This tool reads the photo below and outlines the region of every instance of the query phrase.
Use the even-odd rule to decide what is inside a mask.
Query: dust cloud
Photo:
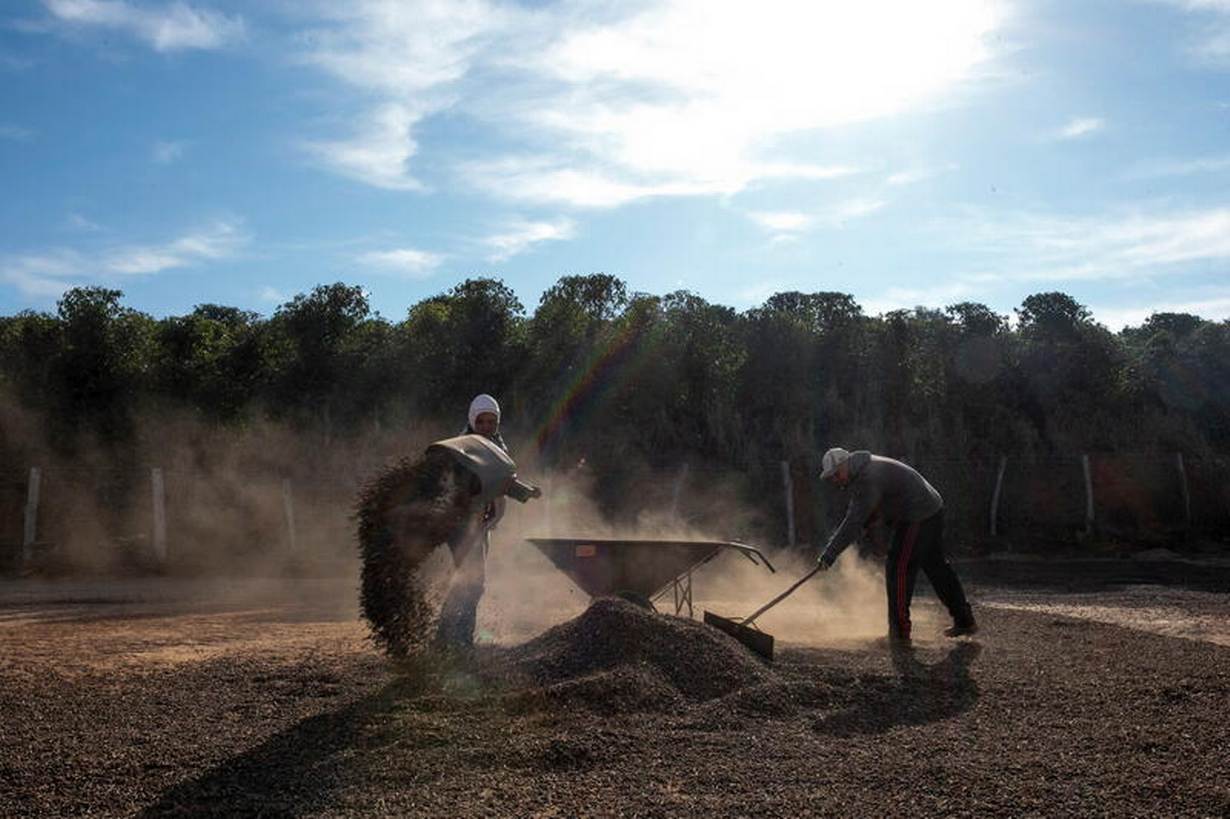
[[[732,482],[712,482],[705,492],[690,487],[685,501],[689,511],[700,508],[704,513],[681,519],[678,495],[664,486],[645,492],[644,507],[631,524],[613,524],[593,503],[586,476],[573,474],[543,476],[544,498],[522,506],[513,502],[493,535],[487,566],[487,589],[479,609],[479,641],[504,643],[519,642],[580,614],[590,603],[588,596],[563,575],[526,537],[576,537],[681,540],[741,540],[762,550],[777,571],[773,573],[732,550],[726,550],[692,572],[695,618],[705,610],[732,617],[745,617],[780,593],[814,566],[816,549],[776,550],[754,535],[759,523],[756,515],[737,501]],[[850,548],[830,571],[817,576],[757,621],[758,626],[782,641],[813,645],[830,645],[883,637],[887,616],[882,565]],[[918,635],[923,638],[938,627],[938,620],[926,608],[915,606],[913,617]],[[660,611],[675,613],[670,591],[655,601]]]
[[[228,429],[196,421],[189,413],[151,412],[136,423],[133,436],[122,444],[109,445],[79,434],[72,446],[52,439],[39,415],[0,400],[0,543],[6,544],[2,568],[18,568],[42,576],[162,574],[183,577],[335,577],[353,590],[358,567],[353,514],[358,488],[383,465],[400,456],[420,454],[428,442],[440,437],[437,425],[422,423],[394,428],[373,426],[342,440],[268,421],[256,421]],[[33,560],[21,563],[28,476],[33,466],[41,473]],[[160,555],[155,521],[157,485],[153,470],[160,470],[165,528],[165,556]]]
[[[195,580],[195,590],[211,583],[234,604],[278,597],[268,584],[236,584],[235,578],[311,578],[331,587],[315,593],[339,613],[354,612],[359,573],[354,516],[356,494],[365,481],[398,456],[417,456],[429,442],[452,433],[452,426],[434,421],[368,429],[340,440],[262,420],[232,429],[203,424],[185,413],[152,413],[137,423],[135,437],[122,449],[80,439],[69,457],[47,439],[39,416],[0,402],[0,447],[5,457],[4,540],[20,545],[25,477],[31,465],[42,469],[42,486],[33,572],[49,576],[158,574]],[[479,611],[479,641],[506,643],[522,641],[583,612],[591,600],[525,539],[531,537],[647,538],[669,540],[741,540],[764,550],[778,570],[774,575],[733,552],[724,552],[693,572],[694,616],[706,609],[735,618],[750,614],[811,568],[814,550],[772,551],[761,514],[740,502],[740,476],[699,472],[647,473],[626,492],[616,520],[593,501],[598,476],[582,462],[567,470],[543,471],[530,456],[522,461],[521,476],[543,487],[544,497],[523,505],[512,501],[491,540],[485,593]],[[881,568],[849,549],[832,571],[816,578],[759,620],[758,625],[782,641],[815,644],[874,638],[884,633],[885,607]],[[166,557],[160,562],[155,554],[152,466],[162,469],[166,522]],[[433,598],[443,597],[452,570],[448,550],[441,547],[423,567]],[[674,612],[670,592],[658,601],[659,610]],[[915,609],[917,625],[926,627],[926,612]]]

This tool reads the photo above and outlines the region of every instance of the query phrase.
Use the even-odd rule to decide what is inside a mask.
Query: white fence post
[[[672,492],[671,516],[672,520],[678,521],[679,515],[679,505],[681,494],[689,473],[689,464],[685,460],[674,482]]]
[[[1082,454],[1082,464],[1086,494],[1085,523],[1085,535],[1092,535],[1094,523],[1094,503],[1090,459],[1088,454]]]
[[[37,467],[31,467],[27,487],[27,496],[24,517],[23,540],[23,560],[27,565],[33,558],[34,545],[37,535],[37,519],[41,481],[41,470]]]
[[[159,563],[165,563],[167,556],[167,537],[164,478],[162,469],[156,467],[151,470],[151,479],[153,514],[153,548],[155,556]]]
[[[990,532],[991,536],[997,536],[997,524],[998,510],[1003,480],[1005,472],[1007,460],[1007,456],[1001,456],[991,503],[990,516]]]
[[[1180,480],[1181,493],[1184,510],[1184,518],[1185,528],[1190,529],[1192,524],[1191,501],[1183,456],[1179,451],[1176,455],[1176,462]]]
[[[544,480],[543,497],[541,500],[542,518],[541,518],[545,536],[550,537],[554,537],[554,531],[552,513],[554,489],[555,481],[549,476]]]
[[[282,482],[282,499],[285,523],[287,530],[289,551],[293,553],[297,552],[297,535],[295,521],[292,488],[291,480],[285,477]]]
[[[780,462],[783,480],[786,504],[787,532],[787,545],[791,547],[795,545],[796,537],[793,484],[789,462],[784,460]]]

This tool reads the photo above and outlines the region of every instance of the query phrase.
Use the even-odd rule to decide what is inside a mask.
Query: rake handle
[[[780,602],[791,594],[799,587],[809,580],[816,574],[825,568],[822,564],[817,564],[814,568],[784,591],[741,622],[741,626],[750,626],[757,618]]]

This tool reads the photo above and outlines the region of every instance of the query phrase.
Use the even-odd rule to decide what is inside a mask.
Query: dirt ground
[[[748,671],[757,682],[714,696],[661,687],[661,697],[629,696],[628,684],[666,685],[647,665],[555,685],[550,696],[527,696],[523,683],[500,685],[478,670],[509,649],[486,646],[474,662],[395,668],[374,651],[357,616],[354,579],[281,581],[0,581],[0,816],[270,815],[583,816],[750,815],[1230,815],[1230,740],[1225,711],[1230,682],[1230,587],[1205,573],[1197,589],[1157,570],[1158,584],[1084,568],[1064,573],[1065,582],[1008,583],[1001,565],[993,573],[970,571],[972,595],[984,629],[974,640],[948,641],[937,634],[944,621],[932,599],[915,603],[921,633],[912,653],[895,653],[871,640],[784,645],[774,667]]]

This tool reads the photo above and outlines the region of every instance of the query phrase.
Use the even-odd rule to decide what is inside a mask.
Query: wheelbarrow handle
[[[816,574],[825,568],[822,564],[817,564],[814,568],[793,584],[783,592],[742,621],[741,625],[750,627],[757,618],[787,597]]]
[[[741,554],[755,565],[764,565],[772,573],[776,573],[776,570],[766,556],[758,549],[740,541],[729,541],[722,544],[733,548]]]

